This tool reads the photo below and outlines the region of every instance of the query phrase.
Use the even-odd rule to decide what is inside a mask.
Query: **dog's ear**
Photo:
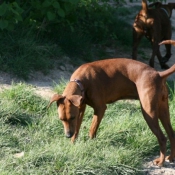
[[[74,106],[79,107],[80,106],[83,99],[82,96],[78,95],[73,95],[67,98]]]
[[[60,100],[66,98],[63,96],[58,94],[54,94],[50,100],[50,102],[47,108],[49,108],[53,102],[57,101],[58,102]]]
[[[146,13],[148,9],[147,0],[142,0],[142,8]]]

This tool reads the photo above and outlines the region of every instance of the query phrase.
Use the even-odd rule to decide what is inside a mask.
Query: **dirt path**
[[[24,82],[24,83],[32,85],[35,89],[36,93],[47,99],[51,99],[50,98],[54,93],[53,88],[54,84],[58,84],[61,79],[69,80],[71,74],[76,68],[71,65],[68,65],[64,67],[61,66],[60,69],[56,69],[56,68],[50,71],[51,72],[47,75],[45,75],[40,72],[36,72],[29,77],[31,78],[27,81],[25,81],[16,77],[15,76],[4,72],[0,72],[0,89],[6,88],[10,88],[12,83],[17,83]]]
[[[153,165],[153,164],[152,160],[156,158],[157,157],[152,157],[154,158],[150,158],[150,160],[144,164],[145,170],[145,175],[175,175],[175,163],[173,162],[174,163],[166,162],[164,163],[164,167],[161,167],[161,168],[157,166]]]

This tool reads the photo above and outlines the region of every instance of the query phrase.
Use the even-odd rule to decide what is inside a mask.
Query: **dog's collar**
[[[167,15],[169,19],[170,17],[170,16],[168,12],[165,8],[161,8]]]
[[[80,88],[83,99],[84,99],[84,95],[85,97],[84,92],[84,88],[80,80],[74,79],[75,80],[70,80],[70,82],[75,82],[79,87]]]

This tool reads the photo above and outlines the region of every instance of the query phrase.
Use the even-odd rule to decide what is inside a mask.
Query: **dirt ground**
[[[61,69],[54,69],[47,75],[43,75],[42,73],[38,72],[31,74],[30,80],[26,81],[25,80],[25,83],[33,85],[36,91],[36,93],[49,100],[52,95],[54,94],[53,89],[53,85],[54,83],[58,83],[61,79],[62,78],[69,80],[69,78],[72,73],[76,68],[69,64],[65,67],[61,67]],[[165,166],[161,168],[158,167],[153,165],[152,160],[156,157],[151,157],[146,161],[144,165],[145,169],[144,174],[147,175],[174,175],[175,173],[175,163],[173,163],[165,162]],[[6,88],[10,88],[12,82],[18,83],[20,82],[24,82],[23,80],[17,78],[13,75],[7,74],[9,73],[0,72],[0,89]],[[127,54],[120,51],[116,51],[112,50],[111,53],[113,53],[115,58],[116,57],[126,57],[130,58],[131,54]],[[168,64],[170,66],[174,64],[175,64],[175,47],[172,47],[172,56]],[[133,3],[127,3],[127,6],[130,6],[130,8],[135,5],[141,5],[141,0],[139,2]],[[173,28],[175,25],[175,9],[174,11],[171,19]],[[155,69],[161,71],[160,67],[157,60],[158,59],[154,59],[156,60]],[[169,77],[169,79],[174,80],[175,80],[175,74],[174,74]],[[161,52],[163,53],[165,52],[164,47],[165,46],[161,46]],[[175,41],[175,31],[173,31],[172,37]],[[151,54],[151,49],[147,51]],[[175,2],[172,0],[170,1],[166,1],[169,2]]]

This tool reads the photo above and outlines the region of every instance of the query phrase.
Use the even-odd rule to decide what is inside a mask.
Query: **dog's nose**
[[[69,138],[71,138],[73,136],[73,132],[70,132],[70,131],[66,133],[66,137]]]

